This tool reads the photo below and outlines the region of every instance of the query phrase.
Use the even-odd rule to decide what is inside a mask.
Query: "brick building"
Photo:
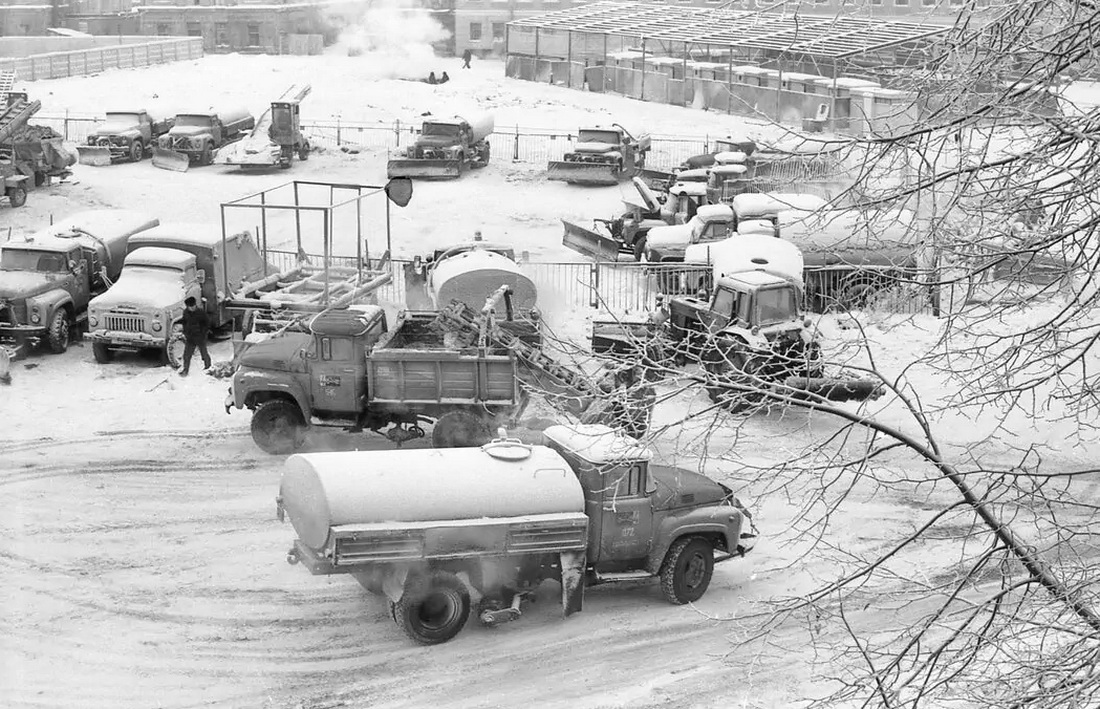
[[[45,35],[47,27],[56,26],[56,18],[60,16],[62,8],[56,1],[52,2],[40,0],[0,0],[0,36],[22,36]]]
[[[289,53],[290,35],[323,35],[331,39],[331,30],[323,16],[321,2],[285,2],[273,4],[268,0],[191,0],[191,4],[180,4],[180,0],[150,0],[138,9],[141,34],[160,36],[202,36],[205,52]]]

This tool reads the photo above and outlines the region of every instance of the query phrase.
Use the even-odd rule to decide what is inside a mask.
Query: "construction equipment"
[[[308,159],[310,146],[300,127],[300,102],[309,95],[312,87],[294,85],[285,91],[258,120],[250,135],[242,140],[223,147],[216,155],[216,163],[247,169],[289,168],[295,154],[302,162]]]
[[[642,135],[636,138],[618,123],[610,127],[592,127],[579,129],[577,139],[572,152],[567,153],[561,161],[553,161],[548,164],[548,179],[576,184],[591,185],[613,185],[621,180],[633,177],[644,167],[646,154],[652,145],[649,135]]]
[[[76,162],[76,157],[63,146],[61,136],[51,129],[28,125],[29,119],[41,109],[40,101],[30,101],[25,92],[5,91],[3,107],[0,111],[0,180],[3,186],[3,196],[7,197],[10,206],[17,207],[25,203],[27,191],[48,184],[53,177],[64,177],[71,174],[68,168]]]
[[[452,178],[461,176],[468,167],[484,167],[490,163],[490,145],[487,138],[494,130],[494,119],[490,113],[467,116],[457,116],[450,118],[428,118],[423,122],[421,132],[415,143],[406,149],[404,158],[390,159],[387,164],[387,177]]]
[[[110,111],[106,113],[104,123],[97,125],[92,135],[88,136],[87,145],[77,146],[80,164],[95,166],[106,166],[116,161],[138,162],[151,152],[158,139],[171,129],[175,119],[155,116],[143,109],[118,111]]]
[[[203,165],[211,165],[216,151],[226,145],[241,139],[255,126],[255,119],[247,109],[224,109],[178,114],[171,129],[159,138],[153,153],[152,163],[158,168],[181,172],[187,171],[192,163]]]

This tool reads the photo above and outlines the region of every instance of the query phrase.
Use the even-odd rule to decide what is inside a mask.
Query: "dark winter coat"
[[[182,318],[182,327],[185,340],[196,343],[205,341],[208,332],[210,328],[210,320],[208,314],[202,308],[197,308],[193,311],[188,309],[184,310]]]

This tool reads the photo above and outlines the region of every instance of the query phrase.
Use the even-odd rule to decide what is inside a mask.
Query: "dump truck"
[[[45,343],[51,352],[60,354],[67,350],[72,334],[87,321],[89,303],[111,286],[120,275],[128,242],[132,237],[158,226],[159,219],[138,211],[109,209],[80,212],[25,237],[0,244],[0,341],[14,356],[31,347]]]
[[[233,407],[252,411],[252,438],[261,449],[272,454],[288,454],[301,447],[310,426],[342,428],[351,432],[372,431],[398,445],[425,435],[421,423],[432,423],[432,443],[436,448],[483,444],[497,425],[513,423],[528,405],[527,385],[540,391],[549,403],[587,422],[620,423],[639,436],[648,428],[648,408],[641,417],[615,389],[616,380],[606,375],[596,379],[560,363],[499,326],[496,314],[503,299],[507,313],[512,314],[508,286],[501,286],[478,311],[457,300],[439,311],[403,311],[391,330],[384,309],[371,305],[329,309],[311,318],[306,333],[288,329],[243,351],[225,405],[228,414]]]
[[[459,300],[471,307],[478,307],[502,285],[510,286],[514,318],[508,319],[503,312],[498,314],[499,324],[529,344],[538,345],[541,339],[540,330],[541,317],[537,307],[537,289],[530,276],[524,273],[511,246],[477,240],[442,249],[438,249],[425,257],[417,256],[405,268],[406,303],[413,309],[436,310],[455,300]]]
[[[699,362],[706,372],[706,387],[711,400],[733,412],[743,412],[767,402],[769,393],[783,397],[830,401],[862,401],[882,396],[882,387],[868,378],[825,377],[820,345],[813,336],[801,310],[804,287],[802,258],[791,256],[791,243],[768,237],[748,238],[729,251],[721,271],[717,271],[713,288],[709,294],[674,296],[666,299],[659,311],[643,321],[597,321],[593,323],[592,344],[593,352],[614,354],[635,359],[643,352],[648,359],[671,360],[675,363]]]
[[[649,135],[633,136],[618,123],[609,127],[591,127],[579,129],[576,142],[572,152],[566,153],[562,161],[553,161],[548,164],[548,178],[573,184],[594,185],[613,185],[624,179],[632,178],[644,167],[646,155],[652,145]]]
[[[289,168],[295,155],[303,162],[309,158],[310,144],[300,128],[300,104],[310,93],[312,87],[295,85],[286,90],[257,121],[250,135],[242,140],[228,145],[219,150],[216,156],[216,163],[247,169]]]
[[[646,236],[654,228],[684,223],[693,217],[699,208],[707,203],[707,192],[705,183],[697,182],[676,183],[666,194],[656,195],[641,178],[634,177],[631,182],[641,198],[641,205],[626,199],[623,203],[626,210],[613,220],[594,219],[592,228],[588,228],[567,220],[562,220],[564,229],[563,244],[579,253],[601,260],[618,260],[621,255],[633,256],[636,261],[641,261],[645,253]]]
[[[194,297],[209,316],[212,329],[224,328],[232,324],[235,313],[229,306],[229,299],[246,284],[260,281],[275,269],[267,265],[248,231],[223,235],[220,224],[164,223],[131,238],[123,269],[115,286],[91,301],[89,312],[90,335],[96,362],[111,362],[115,351],[158,350],[164,364],[179,368],[182,361],[183,341],[181,320],[186,297]]]
[[[40,101],[30,101],[26,92],[8,92],[6,103],[0,112],[0,177],[4,178],[6,195],[12,205],[20,199],[20,186],[26,191],[50,184],[54,178],[64,178],[71,174],[70,167],[77,162],[77,156],[65,147],[62,136],[49,127],[33,126],[27,123],[41,108]],[[19,180],[18,176],[24,176],[26,180]]]
[[[255,118],[247,109],[237,108],[177,114],[171,129],[159,138],[153,152],[153,165],[159,168],[175,171],[187,171],[191,164],[212,165],[216,151],[231,143],[243,138],[255,127]]]
[[[174,124],[174,117],[159,117],[143,109],[130,109],[106,112],[104,123],[98,124],[92,134],[88,136],[86,145],[77,146],[80,164],[96,166],[106,166],[119,161],[137,162],[151,154],[160,137],[168,132]]]
[[[488,138],[494,128],[494,119],[491,114],[424,119],[420,134],[414,144],[407,147],[403,158],[390,159],[387,164],[387,177],[444,178],[453,178],[461,176],[467,168],[476,168],[488,166],[490,159],[490,145]]]
[[[699,600],[710,586],[715,564],[747,555],[757,538],[748,510],[728,487],[701,474],[655,463],[651,450],[603,425],[553,426],[545,429],[542,445],[526,445],[514,439],[498,438],[482,446],[452,449],[300,454],[288,458],[276,502],[279,519],[289,518],[297,537],[285,558],[317,575],[349,574],[369,592],[387,598],[396,624],[411,641],[425,645],[444,643],[461,632],[472,612],[483,625],[494,626],[521,618],[523,604],[546,579],[559,583],[564,617],[582,611],[584,588],[598,584],[656,579],[666,601],[679,606]]]

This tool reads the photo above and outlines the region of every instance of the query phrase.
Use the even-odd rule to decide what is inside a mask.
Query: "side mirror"
[[[196,273],[196,278],[197,282],[201,284],[205,283],[205,271],[202,269],[198,269]]]
[[[70,272],[75,273],[78,269],[78,265],[76,261],[70,259],[68,262],[68,268]]]
[[[390,179],[384,189],[387,196],[393,203],[400,207],[406,207],[410,201],[413,194],[413,184],[411,178],[401,177]]]

